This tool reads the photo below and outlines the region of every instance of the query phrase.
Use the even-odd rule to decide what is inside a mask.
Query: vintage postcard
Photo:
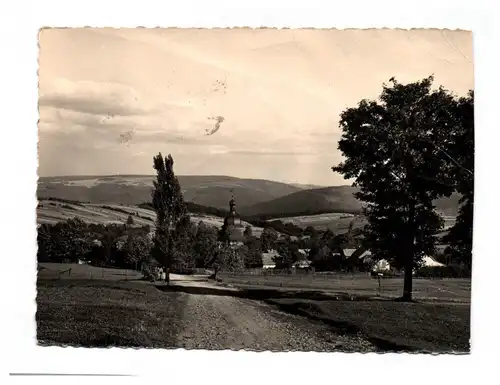
[[[39,33],[39,145],[37,289],[37,341],[41,346],[57,346],[266,351],[469,353],[474,185],[474,75],[472,33],[464,30],[308,29],[44,28]]]

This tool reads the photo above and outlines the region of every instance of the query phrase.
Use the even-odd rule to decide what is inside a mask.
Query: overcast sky
[[[141,29],[47,29],[40,32],[39,83],[40,104],[39,141],[39,176],[70,175],[153,174],[152,157],[159,152],[174,155],[176,174],[225,175],[324,185],[346,184],[341,175],[332,173],[331,168],[342,160],[336,145],[340,135],[338,125],[339,114],[347,107],[354,107],[362,98],[375,98],[381,93],[381,85],[393,76],[401,82],[415,81],[435,73],[436,83],[462,96],[473,87],[472,34],[468,32],[426,30],[253,30],[247,29],[217,30]]]

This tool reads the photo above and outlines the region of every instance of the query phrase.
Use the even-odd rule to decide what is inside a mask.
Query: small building
[[[297,261],[292,265],[293,268],[298,269],[310,269],[311,267],[311,261],[307,260],[308,259],[305,259]]]
[[[298,249],[298,251],[303,258],[307,259],[309,257],[310,249]]]
[[[386,272],[392,270],[388,261],[384,259],[382,259],[380,260],[375,262],[371,270],[376,273],[381,273]]]
[[[275,258],[280,257],[280,255],[277,251],[273,250],[268,251],[270,252],[262,253],[263,270],[264,269],[268,269],[275,268],[276,264],[274,260]]]
[[[430,256],[424,256],[422,260],[422,266],[427,267],[440,267],[445,266],[444,264],[437,261],[432,257]]]
[[[376,272],[382,272],[391,270],[390,263],[386,259],[382,259],[377,261],[373,261],[371,251],[365,249],[361,247],[357,249],[343,249],[342,254],[345,259],[345,265],[352,267],[357,266],[359,267],[364,266],[371,266],[371,271]],[[444,266],[444,264],[440,263],[430,256],[423,256],[421,267],[431,267]]]

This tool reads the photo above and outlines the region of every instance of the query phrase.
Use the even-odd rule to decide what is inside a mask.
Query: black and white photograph
[[[38,38],[38,136],[37,233],[36,336],[38,346],[66,346],[88,348],[137,348],[291,352],[390,353],[470,353],[471,287],[474,197],[474,70],[472,31],[442,29],[112,28],[41,28]]]

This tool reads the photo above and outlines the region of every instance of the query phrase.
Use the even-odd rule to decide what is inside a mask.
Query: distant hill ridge
[[[220,209],[226,209],[232,193],[236,196],[237,211],[241,214],[247,216],[281,217],[334,212],[359,213],[361,209],[361,202],[354,197],[357,188],[349,186],[336,186],[311,188],[307,185],[290,184],[261,179],[255,179],[210,175],[199,176],[193,175],[182,175],[178,177],[186,201],[200,205]],[[129,205],[136,205],[151,200],[152,181],[155,175],[109,175],[107,176],[60,176],[39,178],[37,194],[40,197],[48,197],[101,204],[111,203]],[[458,196],[436,200],[437,208],[446,215],[455,216],[458,210]]]

